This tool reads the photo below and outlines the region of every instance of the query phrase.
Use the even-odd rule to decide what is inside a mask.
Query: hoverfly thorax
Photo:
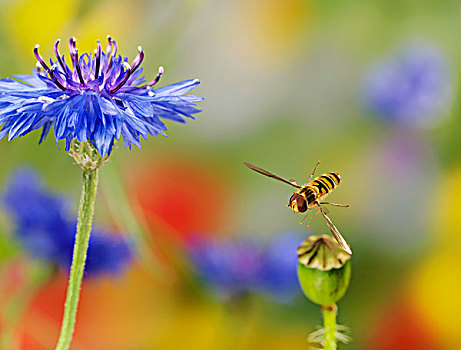
[[[303,187],[303,188],[300,192],[305,198],[309,207],[316,203],[320,196],[320,194],[319,190],[315,187],[308,185],[307,185]]]

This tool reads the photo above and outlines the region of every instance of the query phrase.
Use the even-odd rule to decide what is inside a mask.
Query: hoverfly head
[[[304,212],[308,209],[306,198],[303,196],[295,192],[290,198],[288,206],[292,208],[292,210],[296,213],[300,212]]]

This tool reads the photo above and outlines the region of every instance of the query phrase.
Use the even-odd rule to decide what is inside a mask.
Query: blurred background
[[[159,86],[191,78],[200,78],[202,83],[194,93],[205,97],[201,114],[185,125],[169,123],[168,138],[159,136],[142,142],[142,150],[126,150],[121,143],[102,170],[95,217],[93,265],[84,282],[73,349],[127,350],[150,349],[308,349],[307,336],[321,325],[320,309],[302,296],[296,280],[296,248],[307,235],[330,233],[322,217],[316,217],[309,226],[298,224],[301,217],[285,207],[293,189],[248,170],[241,162],[248,161],[301,184],[306,181],[317,160],[322,160],[318,173],[335,171],[341,174],[343,183],[329,198],[333,202],[351,204],[349,209],[330,207],[329,215],[353,247],[352,280],[346,296],[339,302],[339,321],[353,340],[342,349],[457,349],[461,343],[461,316],[459,252],[461,248],[461,136],[461,120],[458,73],[461,60],[460,29],[461,4],[455,0],[347,1],[283,0],[186,1],[102,0],[0,1],[0,77],[29,73],[35,65],[33,46],[38,43],[45,58],[52,56],[54,40],[75,36],[80,52],[93,52],[97,38],[103,41],[108,33],[119,43],[119,52],[133,59],[140,44],[146,55],[143,66],[148,80],[154,77],[160,64],[166,69]],[[63,151],[57,148],[52,137],[38,147],[39,132],[15,141],[0,141],[0,346],[4,349],[53,349],[59,332],[65,294],[69,246],[63,238],[73,228],[81,184],[81,171]]]

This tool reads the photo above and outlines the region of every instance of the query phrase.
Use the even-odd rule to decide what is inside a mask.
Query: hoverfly
[[[302,186],[293,181],[289,181],[247,162],[243,163],[251,169],[259,173],[290,185],[296,188],[289,200],[289,204],[287,206],[292,208],[295,213],[308,211],[301,221],[302,222],[310,213],[313,208],[317,209],[319,211],[311,217],[309,221],[320,212],[323,216],[328,226],[334,237],[345,252],[352,255],[352,252],[349,245],[327,215],[321,205],[321,204],[337,206],[338,207],[349,207],[349,205],[345,205],[328,202],[321,202],[320,200],[324,198],[340,183],[341,179],[340,174],[332,172],[322,175],[316,178],[311,182],[314,175],[320,162],[318,161],[306,184]]]

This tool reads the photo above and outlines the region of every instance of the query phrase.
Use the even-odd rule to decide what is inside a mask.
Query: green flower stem
[[[63,319],[62,323],[60,336],[55,350],[65,350],[69,349],[75,327],[77,310],[82,280],[86,261],[93,216],[98,180],[98,168],[90,170],[84,170],[83,175],[83,182],[78,217],[77,229],[73,253],[72,262],[69,279]]]
[[[336,333],[336,322],[337,306],[334,304],[328,307],[321,306],[324,322],[324,350],[337,350]]]

